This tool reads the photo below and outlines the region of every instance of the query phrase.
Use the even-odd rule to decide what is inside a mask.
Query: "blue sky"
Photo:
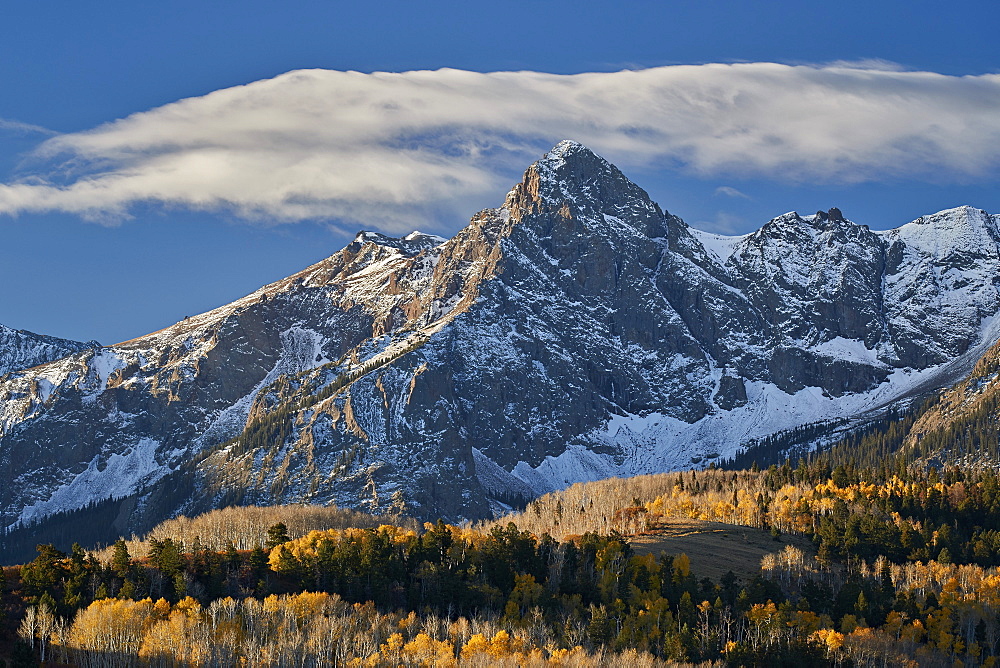
[[[233,299],[335,252],[361,227],[453,233],[479,208],[495,206],[532,157],[566,136],[586,141],[620,166],[666,208],[695,226],[740,234],[789,209],[805,213],[838,205],[850,219],[879,228],[896,226],[925,213],[967,203],[999,213],[996,105],[999,11],[994,2],[910,2],[430,2],[347,3],[325,2],[18,3],[7,8],[0,30],[0,169],[0,249],[0,323],[44,333],[111,343],[140,335]],[[343,74],[441,69],[468,70],[388,78]],[[330,132],[323,113],[303,114],[334,99],[340,133]],[[411,101],[369,119],[364,106],[398,98]],[[668,106],[654,132],[622,132]],[[390,165],[386,146],[406,146],[406,159]],[[547,77],[642,70],[643,76]],[[383,189],[376,176],[393,169],[393,188]],[[300,69],[329,70],[298,78],[279,76]],[[740,92],[730,108],[717,103],[735,89]],[[476,72],[523,72],[505,77],[477,77]],[[714,113],[692,113],[708,97]],[[725,67],[676,68],[710,63]]]

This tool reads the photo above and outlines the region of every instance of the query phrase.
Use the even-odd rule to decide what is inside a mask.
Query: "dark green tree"
[[[269,551],[275,547],[291,540],[288,534],[286,525],[282,522],[279,522],[268,528],[267,535],[267,540],[265,544],[265,549]]]
[[[114,544],[111,562],[111,568],[115,575],[124,580],[130,576],[132,569],[132,561],[124,539],[119,538]]]

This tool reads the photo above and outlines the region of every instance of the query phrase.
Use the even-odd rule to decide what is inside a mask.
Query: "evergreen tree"
[[[286,525],[282,522],[279,522],[268,528],[267,535],[267,540],[265,544],[265,549],[268,551],[282,544],[291,540],[288,534]]]
[[[124,539],[120,538],[114,543],[111,561],[111,569],[116,576],[124,580],[131,574],[132,568],[132,561]]]

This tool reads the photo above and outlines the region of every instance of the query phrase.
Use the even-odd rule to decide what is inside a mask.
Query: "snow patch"
[[[708,253],[718,259],[720,264],[724,264],[736,251],[741,242],[748,238],[751,234],[735,236],[730,236],[712,233],[692,228],[687,229],[695,239],[698,240]]]
[[[527,499],[535,495],[534,489],[519,478],[505,470],[477,448],[473,447],[472,452],[475,468],[476,478],[487,492],[497,494],[510,493],[519,494]]]
[[[873,366],[884,366],[878,358],[877,351],[867,348],[863,341],[838,336],[830,340],[811,346],[811,350],[827,357],[844,361],[861,363]]]
[[[99,457],[95,457],[84,471],[54,491],[47,500],[41,501],[24,508],[19,517],[19,522],[23,523],[61,511],[77,509],[91,501],[106,499],[110,497],[119,498],[133,494],[140,488],[161,479],[169,470],[156,461],[155,454],[160,442],[149,438],[143,438],[136,443],[124,454],[112,453],[104,465],[100,466]]]
[[[259,392],[285,374],[293,375],[330,363],[323,350],[324,339],[320,332],[297,325],[287,329],[281,333],[282,351],[276,363],[264,378],[248,393],[231,406],[222,410],[198,440],[198,449],[216,444],[234,436],[242,430],[245,424],[254,400]]]
[[[99,349],[89,361],[90,374],[93,378],[93,385],[89,392],[83,398],[83,403],[92,403],[107,387],[107,383],[111,374],[124,367],[125,363],[117,353],[110,349]]]
[[[537,467],[520,461],[511,474],[530,485],[539,494],[564,488],[574,483],[616,476],[625,477],[706,465],[715,459],[733,457],[745,444],[808,424],[849,420],[862,421],[895,402],[939,386],[943,376],[958,380],[1000,335],[1000,314],[983,320],[980,343],[960,357],[945,364],[921,370],[897,369],[879,386],[868,392],[832,397],[818,387],[806,387],[790,395],[771,383],[745,381],[748,403],[731,411],[719,411],[690,423],[660,413],[611,415],[603,428],[596,430],[585,437],[592,447],[621,453],[616,457],[600,453],[581,445],[570,446],[557,457],[547,457]],[[818,347],[844,359],[867,363],[878,363],[874,353],[861,342],[837,338]]]
[[[529,485],[538,495],[564,488],[577,482],[588,482],[612,477],[618,474],[618,468],[608,455],[599,454],[580,445],[570,445],[564,452],[557,456],[547,456],[538,467],[533,467],[523,461],[518,462],[510,474]]]

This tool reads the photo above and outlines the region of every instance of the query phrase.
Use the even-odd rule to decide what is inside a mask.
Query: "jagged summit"
[[[527,188],[551,205],[559,205],[565,202],[570,204],[587,199],[608,199],[609,195],[620,200],[630,196],[648,200],[648,195],[616,167],[580,143],[570,140],[562,140],[526,171],[524,181]]]
[[[806,217],[790,212],[739,238],[700,233],[661,209],[621,171],[577,142],[562,141],[530,167],[500,207],[484,209],[449,241],[416,232],[400,238],[365,231],[331,257],[230,304],[124,344],[79,352],[0,379],[0,518],[5,525],[115,496],[128,497],[128,528],[140,529],[169,515],[236,503],[327,502],[379,511],[399,502],[425,519],[482,517],[542,492],[578,481],[706,464],[750,441],[807,424],[854,421],[952,379],[1000,334],[1000,298],[992,278],[1000,273],[997,218],[967,207],[934,214],[885,233],[849,221],[836,209]]]
[[[844,217],[840,209],[834,207],[826,211],[819,210],[814,214],[804,216],[795,211],[785,213],[770,220],[761,227],[758,233],[765,233],[769,230],[778,229],[790,229],[798,227],[821,231],[828,231],[838,229],[845,229],[860,227],[867,229],[866,225],[861,225]]]
[[[623,232],[653,238],[666,237],[666,222],[682,223],[666,214],[651,200],[646,192],[634,183],[616,167],[580,143],[570,140],[563,140],[526,170],[522,181],[509,192],[503,207],[517,223],[528,215],[554,213],[564,221],[580,221],[582,232],[615,235]]]
[[[560,141],[541,158],[539,162],[543,162],[557,160],[565,160],[575,154],[588,154],[594,156],[597,155],[581,143],[571,139],[565,139]]]
[[[408,255],[415,255],[420,252],[444,243],[446,239],[438,236],[415,231],[398,238],[372,231],[360,231],[352,242],[352,246],[359,246],[368,243],[373,243],[379,246],[396,249]]]
[[[544,174],[553,174],[560,173],[564,176],[572,173],[573,168],[588,164],[601,166],[606,169],[613,168],[611,164],[584,145],[574,140],[566,139],[557,143],[528,169],[534,168]]]
[[[833,207],[825,213],[821,211],[816,214],[817,218],[824,220],[829,220],[837,222],[844,221],[844,219],[840,209]]]
[[[426,240],[435,242],[437,245],[444,242],[448,239],[436,235],[424,233],[418,230],[415,230],[403,237],[404,240],[409,241]]]

